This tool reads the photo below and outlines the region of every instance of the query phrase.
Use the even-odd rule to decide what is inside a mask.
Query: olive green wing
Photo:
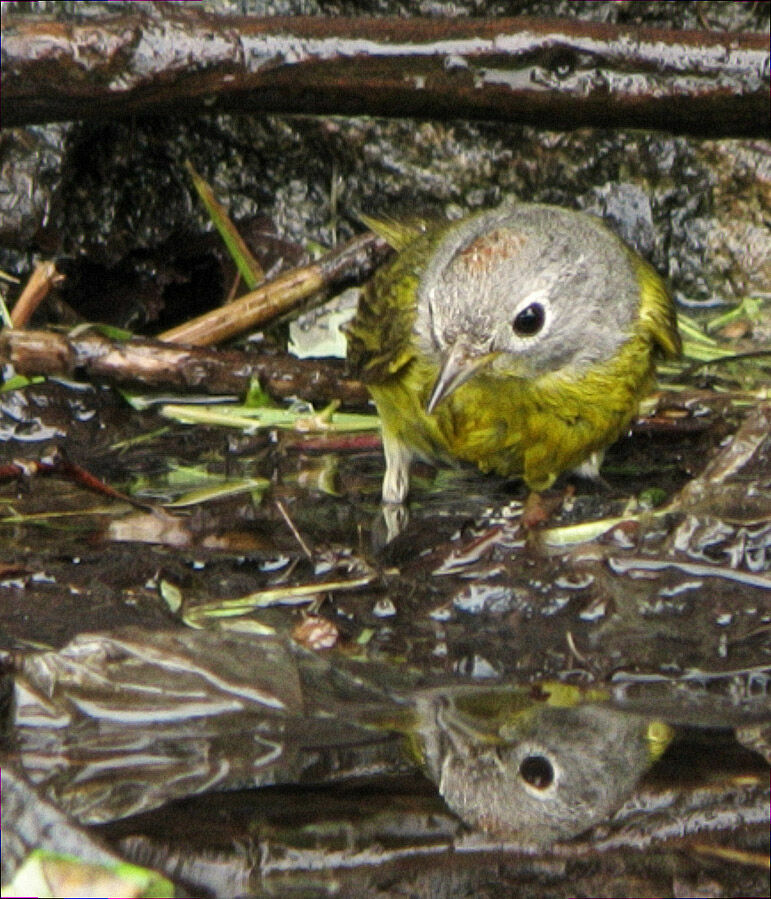
[[[640,324],[660,354],[666,358],[678,358],[682,351],[681,339],[678,330],[675,306],[659,275],[648,263],[636,256],[635,263],[641,291]]]
[[[353,372],[367,383],[381,383],[400,370],[414,357],[415,351],[411,340],[416,310],[416,298],[422,263],[428,256],[431,242],[428,235],[419,235],[389,263],[382,267],[362,290],[356,314],[345,328],[348,345],[348,362]]]

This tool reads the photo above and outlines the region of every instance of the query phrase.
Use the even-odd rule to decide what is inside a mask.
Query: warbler
[[[363,289],[356,314],[347,329],[349,362],[368,386],[381,418],[386,468],[381,495],[386,503],[403,503],[409,491],[409,465],[416,456],[428,461],[474,463],[481,471],[521,477],[534,493],[547,489],[562,472],[575,470],[590,476],[598,472],[604,450],[626,431],[642,397],[653,387],[656,357],[677,357],[681,348],[673,302],[655,270],[594,216],[549,205],[521,203],[505,205],[455,221],[430,224],[361,218],[399,252]]]

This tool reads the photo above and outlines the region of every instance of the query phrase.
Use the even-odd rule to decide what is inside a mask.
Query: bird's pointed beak
[[[495,358],[498,354],[494,352],[480,353],[478,349],[472,348],[464,338],[459,338],[453,345],[444,360],[440,371],[432,390],[425,410],[431,415],[439,403],[474,375],[478,370],[486,365]]]

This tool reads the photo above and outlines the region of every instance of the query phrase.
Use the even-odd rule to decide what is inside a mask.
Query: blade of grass
[[[215,197],[211,188],[208,184],[197,172],[188,159],[184,165],[192,179],[194,186],[210,217],[223,240],[230,255],[249,290],[253,290],[258,284],[264,280],[265,274],[259,263],[252,254],[223,207]]]
[[[262,407],[257,409],[240,406],[188,406],[180,404],[168,404],[159,409],[160,414],[167,418],[186,424],[233,427],[248,430],[264,428],[276,428],[294,430],[302,432],[341,432],[377,430],[380,426],[378,417],[374,415],[335,412],[330,415],[323,412],[317,413],[287,409]]]

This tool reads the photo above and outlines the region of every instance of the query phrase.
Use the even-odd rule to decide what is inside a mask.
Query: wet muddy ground
[[[521,525],[524,487],[468,472],[419,467],[408,517],[392,540],[378,501],[383,465],[379,450],[319,452],[317,435],[270,431],[255,434],[174,423],[154,411],[136,412],[106,389],[51,382],[4,394],[6,426],[16,433],[3,444],[3,461],[66,458],[140,503],[141,507],[100,495],[56,471],[6,481],[0,489],[2,637],[6,660],[63,647],[79,634],[137,628],[137,635],[206,627],[211,648],[228,633],[253,633],[255,652],[263,630],[287,636],[331,659],[346,658],[410,673],[412,685],[565,683],[609,688],[625,707],[684,725],[686,749],[671,749],[653,771],[645,820],[596,829],[571,849],[524,855],[467,834],[426,781],[393,777],[371,780],[371,763],[356,756],[347,793],[289,789],[204,796],[110,825],[100,832],[114,848],[193,887],[231,895],[271,889],[292,893],[425,891],[435,881],[447,895],[494,894],[501,884],[517,884],[517,895],[565,895],[565,882],[585,884],[585,894],[612,894],[614,882],[655,895],[680,887],[684,896],[710,888],[717,895],[762,895],[768,768],[768,691],[771,648],[771,468],[768,405],[732,409],[717,394],[665,394],[657,412],[609,452],[603,472],[606,484],[560,483],[544,497],[551,517],[537,530]],[[157,801],[148,781],[142,807],[206,788],[189,773],[190,788],[163,787]],[[78,809],[94,787],[84,772],[63,806]],[[745,863],[737,867],[720,858],[738,852]],[[111,820],[110,799],[96,820]],[[666,805],[676,791],[678,813]],[[636,848],[631,857],[614,839]],[[681,837],[673,841],[673,814]]]
[[[182,393],[136,395],[77,371],[19,383],[6,365],[0,400],[0,645],[4,824],[16,810],[20,828],[4,832],[4,865],[57,832],[57,850],[110,865],[109,852],[162,872],[177,884],[177,895],[764,896],[768,894],[769,765],[771,761],[771,497],[769,151],[767,140],[701,140],[641,131],[552,132],[507,124],[275,116],[223,117],[56,125],[3,132],[2,266],[27,277],[32,258],[54,258],[66,277],[37,313],[32,326],[69,328],[95,319],[151,336],[223,301],[234,286],[235,267],[209,233],[183,168],[190,157],[217,188],[267,272],[291,269],[361,229],[355,210],[425,208],[446,214],[493,205],[509,194],[601,213],[668,278],[682,309],[710,322],[721,354],[743,357],[706,363],[695,357],[662,372],[659,392],[627,435],[606,455],[602,484],[564,479],[544,495],[545,521],[524,526],[525,487],[467,471],[414,466],[409,510],[386,515],[379,504],[383,467],[376,422],[365,432],[191,425],[163,406],[191,399]],[[576,689],[599,706],[674,728],[671,742],[629,795],[576,836],[565,830],[548,847],[464,825],[440,798],[437,781],[396,720],[424,696],[479,688],[481,698],[502,685],[522,693],[528,714],[559,688]],[[647,24],[701,27],[764,31],[769,4],[747,4],[746,24],[725,12],[736,4],[533,4],[528,12],[630,17],[633,7]],[[595,746],[566,727],[565,767],[590,771]],[[380,4],[339,4],[346,12],[381,12]],[[283,324],[267,336],[270,352],[284,342]]]

